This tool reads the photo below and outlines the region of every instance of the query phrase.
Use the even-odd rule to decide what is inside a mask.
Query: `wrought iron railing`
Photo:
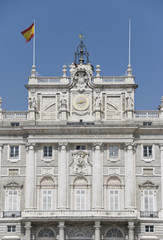
[[[6,218],[14,218],[21,217],[21,211],[4,211],[3,213],[3,217]]]
[[[158,218],[158,212],[156,211],[141,211],[140,213],[140,217],[147,217],[154,218]]]

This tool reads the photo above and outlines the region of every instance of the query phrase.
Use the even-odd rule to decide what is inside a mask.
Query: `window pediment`
[[[20,185],[18,182],[17,184],[14,180],[4,186],[5,189],[15,189],[15,188],[19,189],[23,188],[23,185]]]
[[[157,189],[158,187],[159,186],[155,184],[148,180],[149,181],[144,182],[146,183],[140,184],[139,183],[139,188],[142,189]]]

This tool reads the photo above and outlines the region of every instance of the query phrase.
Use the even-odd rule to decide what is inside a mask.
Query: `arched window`
[[[112,176],[107,180],[106,185],[106,191],[105,189],[106,195],[106,209],[110,210],[111,211],[115,211],[120,210],[124,208],[124,201],[123,203],[124,197],[124,186],[123,186],[121,181],[119,177],[117,176]]]
[[[38,232],[37,237],[37,238],[42,239],[46,239],[51,238],[52,239],[56,239],[56,236],[54,232],[51,228],[43,228]]]
[[[121,229],[114,227],[116,228],[111,228],[107,231],[105,235],[105,239],[110,240],[114,239],[118,239],[121,240],[122,239],[123,240],[124,239],[124,235]]]
[[[53,210],[55,207],[55,201],[53,200],[57,199],[55,197],[55,190],[54,192],[55,185],[54,181],[50,176],[46,176],[41,180],[40,185],[40,196],[41,194],[40,201],[41,199],[40,204],[40,208],[43,210]]]
[[[86,210],[90,209],[90,187],[86,178],[82,176],[81,177],[77,177],[74,181],[72,186],[71,187],[73,190],[72,194],[71,192],[72,198],[72,209],[77,210]]]

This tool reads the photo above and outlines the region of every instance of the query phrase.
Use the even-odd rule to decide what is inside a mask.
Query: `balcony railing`
[[[128,210],[122,211],[114,211],[96,210],[91,211],[87,210],[83,211],[71,210],[58,210],[52,211],[54,210],[48,211],[38,210],[34,211],[26,210],[23,212],[22,213],[22,217],[57,217],[55,218],[62,217],[72,217],[76,218],[85,217],[106,217],[120,218],[131,217],[136,217],[137,215],[137,214],[134,210],[126,211]]]
[[[14,218],[21,217],[21,211],[4,211],[3,213],[3,217],[6,218]]]
[[[151,111],[135,111],[135,118],[138,119],[158,119],[159,117],[159,111],[158,110],[155,110]]]
[[[145,217],[154,218],[158,218],[158,212],[156,211],[141,211],[140,213],[140,217]]]

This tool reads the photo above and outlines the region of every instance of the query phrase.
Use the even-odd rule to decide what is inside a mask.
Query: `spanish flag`
[[[34,22],[32,25],[20,33],[24,36],[25,40],[26,38],[26,43],[30,41],[34,36]]]

